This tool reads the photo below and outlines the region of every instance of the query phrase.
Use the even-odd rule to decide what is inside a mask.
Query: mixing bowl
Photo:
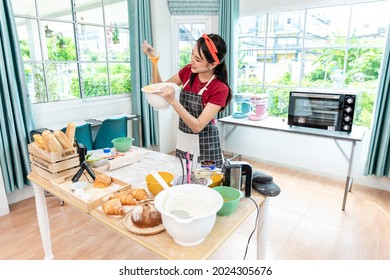
[[[223,198],[223,205],[221,209],[216,213],[221,216],[226,216],[232,214],[238,207],[240,199],[243,197],[243,193],[235,188],[226,186],[218,186],[213,188],[213,190],[217,191]]]
[[[215,223],[217,213],[222,206],[223,202],[222,196],[211,188],[202,185],[192,184],[171,186],[168,190],[163,190],[156,196],[154,201],[156,209],[161,213],[163,224],[167,232],[174,240],[178,244],[184,246],[194,246],[200,244],[213,228]]]
[[[153,84],[146,86],[141,89],[145,94],[147,102],[155,109],[158,110],[163,110],[169,108],[170,105],[168,101],[163,97],[159,95],[160,89],[161,88],[166,86],[170,86],[174,88],[176,96],[179,93],[180,89],[177,84],[173,83],[156,83],[158,84]]]
[[[152,174],[148,174],[146,177],[146,182],[148,190],[154,195],[157,195],[161,190],[162,192],[163,188],[157,181],[153,176]],[[162,178],[169,186],[172,186],[171,182],[174,178],[174,174],[170,173],[171,172],[160,171],[158,172],[157,172]]]
[[[114,139],[110,142],[112,142],[115,149],[119,152],[127,152],[132,146],[132,142],[134,139],[130,137],[119,137]]]

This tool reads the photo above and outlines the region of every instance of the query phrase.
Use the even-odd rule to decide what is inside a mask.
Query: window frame
[[[171,23],[172,28],[171,33],[174,37],[174,41],[171,58],[172,72],[173,73],[177,73],[179,69],[177,67],[179,59],[180,52],[179,45],[179,25],[186,24],[204,24],[205,26],[205,32],[210,34],[211,30],[211,20],[212,22],[211,16],[172,16]]]
[[[64,103],[73,104],[107,100],[109,99],[126,98],[131,97],[131,92],[113,94],[112,73],[111,68],[116,65],[128,65],[131,73],[130,52],[128,49],[128,59],[122,60],[113,59],[108,54],[110,47],[107,35],[108,30],[116,27],[111,23],[104,22],[105,17],[107,12],[105,8],[120,1],[114,2],[107,2],[103,0],[96,1],[96,6],[102,11],[102,23],[98,24],[96,23],[86,22],[76,19],[77,13],[77,8],[74,4],[74,0],[71,0],[70,13],[71,19],[53,18],[39,14],[40,6],[45,4],[41,1],[33,0],[34,5],[36,9],[33,14],[14,14],[15,18],[27,21],[30,20],[36,22],[38,35],[37,42],[40,46],[39,53],[39,59],[33,59],[29,58],[23,61],[27,65],[42,65],[42,76],[45,81],[45,94],[44,99],[38,102],[32,104],[40,108],[57,103],[64,105]],[[68,99],[50,100],[48,87],[47,66],[53,63],[76,64],[76,73],[79,80],[78,87],[80,96]],[[45,38],[45,24],[49,23],[50,28],[50,21],[54,24],[71,24],[73,33],[74,50],[76,54],[75,60],[50,60],[47,54],[47,48]],[[104,51],[105,56],[104,59],[95,61],[83,59],[80,55],[81,50],[80,41],[77,33],[82,23],[90,28],[93,27],[102,28],[104,35],[98,40],[103,40],[104,46],[101,51]],[[92,96],[86,97],[83,81],[86,77],[82,73],[81,68],[88,64],[104,65],[106,69],[106,74],[108,95]],[[120,32],[127,32],[129,41],[131,41],[128,22],[127,23],[118,25]],[[125,0],[122,1],[125,5]]]

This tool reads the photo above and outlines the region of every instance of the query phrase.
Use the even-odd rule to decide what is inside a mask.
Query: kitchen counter
[[[49,221],[44,192],[46,190],[73,206],[86,213],[92,218],[106,225],[114,231],[119,233],[136,242],[160,256],[166,259],[188,260],[193,259],[206,259],[210,257],[216,249],[220,247],[228,237],[236,231],[239,227],[257,208],[253,201],[245,197],[241,199],[238,210],[234,213],[228,216],[217,216],[216,222],[211,232],[201,244],[191,247],[187,247],[176,244],[166,231],[150,236],[143,236],[134,234],[127,230],[123,222],[123,218],[110,217],[97,208],[89,210],[82,208],[67,196],[64,196],[57,186],[46,180],[34,173],[30,173],[28,177],[33,183],[36,201],[36,207],[41,236],[46,259],[52,259],[53,257],[51,246]],[[162,153],[136,147],[132,147],[133,151],[143,151],[144,155],[143,159],[132,164],[111,171],[107,170],[103,167],[98,169],[115,178],[130,184],[134,187],[139,188],[146,188],[145,176],[152,170],[161,171],[168,171],[181,176],[181,165],[178,158]],[[252,199],[254,199],[259,207],[259,213],[257,235],[257,258],[261,259],[265,259],[266,235],[266,223],[268,208],[268,199],[260,194],[253,192]]]

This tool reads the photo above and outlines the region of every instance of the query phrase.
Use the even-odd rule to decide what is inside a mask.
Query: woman
[[[179,124],[179,129],[177,137],[176,156],[183,158],[188,151],[192,156],[196,153],[199,157],[199,161],[208,160],[215,161],[217,167],[221,167],[223,162],[223,157],[220,142],[219,133],[214,118],[215,115],[226,108],[231,100],[232,94],[227,81],[227,70],[224,58],[227,49],[224,41],[219,35],[213,34],[204,34],[197,41],[192,51],[191,58],[191,63],[184,67],[177,73],[166,81],[182,85],[179,101],[175,97],[175,90],[171,87],[164,87],[159,94],[167,100],[180,117]],[[144,40],[143,47],[143,53],[153,55],[154,49]],[[159,73],[153,73],[153,77],[157,76],[157,81],[152,81],[156,83],[162,82]]]

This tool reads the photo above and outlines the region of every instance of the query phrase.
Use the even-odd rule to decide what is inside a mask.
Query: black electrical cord
[[[253,198],[249,197],[247,197],[253,201],[256,207],[256,213],[255,226],[248,239],[243,260],[245,260],[248,250],[248,249],[250,242],[251,239],[253,235],[257,228],[259,215],[259,207],[255,200]]]

